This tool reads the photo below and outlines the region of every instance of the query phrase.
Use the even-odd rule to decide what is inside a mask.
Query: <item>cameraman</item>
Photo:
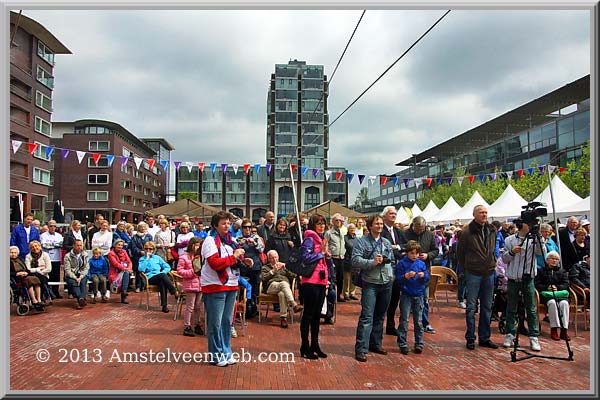
[[[508,279],[507,292],[507,308],[506,333],[503,345],[511,348],[515,334],[515,324],[520,297],[519,292],[521,292],[524,303],[524,309],[526,314],[530,347],[534,351],[542,351],[538,340],[539,328],[534,287],[534,280],[537,270],[535,254],[543,254],[544,250],[543,244],[536,241],[535,250],[533,244],[533,238],[530,234],[530,224],[537,229],[537,220],[524,222],[520,217],[514,221],[518,231],[505,239],[505,251],[501,257],[506,266],[506,275]]]

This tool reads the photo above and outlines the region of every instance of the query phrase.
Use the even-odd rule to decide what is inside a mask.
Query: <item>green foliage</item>
[[[362,187],[358,193],[356,198],[355,201],[354,206],[358,208],[359,209],[365,206],[368,202],[368,188],[366,187]]]
[[[590,172],[590,154],[589,141],[581,147],[583,153],[581,158],[578,162],[572,161],[567,164],[568,171],[559,175],[563,182],[580,197],[584,198],[590,195],[590,176],[588,173],[587,177],[583,177],[583,172]],[[575,174],[571,177],[570,170],[576,170]]]
[[[196,192],[179,192],[178,197],[177,195],[177,200],[186,199],[199,200]]]
[[[42,225],[48,221],[48,217],[47,216],[43,211],[39,210],[34,212],[34,219],[35,219],[39,220]]]

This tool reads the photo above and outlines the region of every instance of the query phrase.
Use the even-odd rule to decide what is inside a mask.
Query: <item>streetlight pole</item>
[[[417,198],[417,192],[418,190],[416,182],[417,174],[416,167],[417,169],[417,154],[412,154],[413,158],[414,156],[413,173],[413,178],[416,180],[413,180],[413,181],[415,188],[415,196],[414,201],[416,204]]]

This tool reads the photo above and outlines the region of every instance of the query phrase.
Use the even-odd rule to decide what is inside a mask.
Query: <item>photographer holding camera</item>
[[[381,235],[384,225],[383,218],[379,215],[373,215],[367,219],[367,227],[371,233],[356,240],[352,253],[352,262],[353,268],[360,270],[360,276],[362,280],[361,313],[357,327],[355,349],[355,359],[361,362],[366,362],[369,351],[384,355],[388,354],[382,347],[383,327],[384,321],[391,296],[394,278],[393,267],[395,260],[391,242]]]

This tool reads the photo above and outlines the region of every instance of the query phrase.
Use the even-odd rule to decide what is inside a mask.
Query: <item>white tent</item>
[[[569,212],[573,214],[578,214],[589,213],[591,208],[590,201],[590,196],[588,196],[580,201],[569,206]]]
[[[516,217],[520,216],[522,209],[528,202],[520,196],[513,187],[509,184],[501,195],[488,209],[488,218],[497,219],[505,219],[508,217]]]
[[[478,191],[475,191],[472,196],[462,208],[457,212],[452,220],[460,219],[463,222],[470,221],[473,217],[473,210],[475,206],[479,205],[483,205],[487,208],[489,208],[489,204],[485,201]]]
[[[397,223],[401,223],[405,225],[409,224],[409,216],[405,208],[401,206],[400,206],[397,211],[397,216],[395,222]]]
[[[454,217],[461,209],[461,208],[451,195],[445,205],[441,208],[439,212],[433,216],[426,222],[441,222],[454,221]]]
[[[551,181],[553,195],[557,213],[565,213],[574,212],[571,209],[571,205],[578,203],[583,200],[583,199],[576,194],[570,189],[566,185],[559,177],[557,174]],[[545,203],[549,214],[553,212],[551,195],[550,192],[550,186],[549,185],[532,201]]]
[[[411,209],[412,213],[412,218],[413,218],[420,215],[423,212],[419,207],[416,202],[415,203]]]
[[[421,218],[422,216],[426,221],[430,221],[431,217],[438,213],[439,209],[431,199],[430,201],[425,208],[420,214]]]

